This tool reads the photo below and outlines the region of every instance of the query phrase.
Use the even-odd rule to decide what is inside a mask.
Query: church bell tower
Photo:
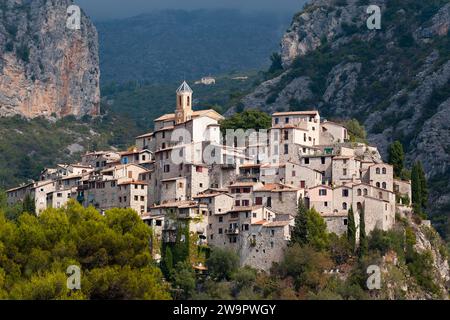
[[[175,120],[176,124],[184,123],[185,122],[191,120],[192,114],[192,96],[193,92],[185,80],[181,85],[176,92],[177,94],[177,105],[175,113]]]

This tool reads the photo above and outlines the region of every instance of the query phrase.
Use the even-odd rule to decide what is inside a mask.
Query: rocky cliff
[[[271,112],[277,110],[300,110],[318,108],[326,118],[356,118],[365,124],[370,142],[378,146],[385,157],[388,144],[395,140],[401,140],[406,150],[409,163],[419,159],[423,162],[433,188],[432,206],[442,213],[450,213],[450,105],[450,0],[421,1],[417,0],[312,0],[294,17],[290,27],[282,38],[280,53],[283,68],[266,76],[268,80],[257,87],[254,92],[243,98],[241,108],[259,108]],[[381,10],[381,29],[369,30],[366,22],[370,15],[366,13],[369,4],[379,6]]]
[[[85,115],[95,115],[99,113],[100,92],[99,87],[99,68],[97,32],[90,20],[82,13],[81,18],[81,30],[72,30],[66,27],[66,22],[68,18],[67,9],[72,4],[72,0],[2,0],[0,4],[0,116],[8,116],[18,114],[30,118],[41,116],[47,117],[53,115],[59,117],[74,115],[78,117]]]

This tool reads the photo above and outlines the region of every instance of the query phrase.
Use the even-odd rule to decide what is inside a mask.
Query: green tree
[[[173,256],[172,251],[169,245],[168,244],[165,248],[164,255],[162,259],[162,269],[167,278],[168,278],[173,270]]]
[[[171,280],[172,278],[172,286],[177,290],[179,290],[179,293],[176,298],[179,299],[185,299],[183,300],[189,299],[194,292],[196,284],[196,280],[195,273],[192,267],[189,262],[185,261],[186,262],[179,262],[176,266],[172,271]]]
[[[130,209],[112,209],[101,215],[94,207],[84,208],[75,201],[71,201],[63,208],[57,209],[49,208],[37,216],[25,212],[11,220],[0,212],[0,298],[10,299],[170,299],[169,286],[163,279],[161,270],[155,266],[150,253],[149,240],[152,235],[151,229],[142,221],[137,213]],[[81,266],[82,274],[81,291],[72,291],[66,289],[66,268],[71,265]],[[7,293],[2,288],[8,288]]]
[[[329,238],[327,230],[327,226],[325,221],[319,213],[313,208],[307,211],[307,241],[309,245],[310,245],[318,250],[325,250],[329,245]]]
[[[239,263],[239,258],[236,253],[230,250],[219,248],[213,248],[210,257],[206,261],[206,265],[208,268],[209,273],[214,279],[221,280],[229,280],[234,272],[237,270]]]
[[[257,110],[246,110],[240,113],[236,113],[231,117],[221,121],[221,129],[223,133],[228,129],[234,129],[232,130],[241,129],[255,129],[253,130],[267,129],[271,127],[272,121],[271,117],[267,113]]]
[[[303,287],[313,290],[318,290],[324,287],[327,281],[324,271],[331,269],[333,264],[327,252],[322,251],[318,251],[310,245],[302,246],[295,244],[293,246],[288,248],[280,265],[276,267],[274,271],[283,277],[289,276],[293,278],[297,290]]]
[[[365,130],[364,126],[361,125],[358,120],[354,119],[350,119],[352,120],[348,120],[345,124],[346,129],[347,128],[350,138],[350,141],[354,142],[358,142],[367,143],[367,134]]]
[[[348,210],[348,214],[347,231],[348,240],[354,251],[356,248],[356,223],[353,208],[351,205],[349,212]]]
[[[23,200],[22,208],[22,212],[27,213],[29,213],[35,215],[36,213],[35,201],[28,193]]]
[[[291,236],[291,240],[290,244],[292,245],[296,243],[302,245],[307,243],[307,218],[308,210],[305,204],[303,199],[301,198],[298,202],[298,207],[297,214],[295,218],[295,223]]]
[[[270,58],[271,60],[271,65],[268,71],[269,74],[272,74],[278,71],[283,70],[282,62],[282,58],[280,54],[278,53],[273,53]]]
[[[417,161],[412,168],[411,176],[412,200],[413,206],[415,213],[422,217],[422,218],[426,218],[426,215],[424,211],[427,207],[428,199],[428,191],[426,178],[421,161]]]
[[[360,212],[360,226],[359,224],[360,230],[360,242],[359,251],[360,257],[364,256],[367,253],[368,249],[368,241],[366,232],[365,227],[365,212],[363,208],[362,208]]]
[[[405,157],[403,147],[401,142],[400,141],[396,141],[390,145],[388,151],[389,155],[389,159],[388,162],[392,165],[394,169],[394,173],[396,177],[401,177],[403,169],[404,169],[404,161]]]

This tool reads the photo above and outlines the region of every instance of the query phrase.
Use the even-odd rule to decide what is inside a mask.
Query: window
[[[242,206],[249,206],[250,205],[249,200],[242,200]]]
[[[300,186],[301,188],[305,188],[306,186],[306,181],[302,180],[301,182],[300,180]]]
[[[199,166],[196,167],[196,172],[201,173],[203,172],[203,167]]]
[[[347,189],[343,189],[342,192],[342,196],[344,197],[348,197],[349,195],[349,190]]]
[[[343,176],[347,176],[347,169],[344,168],[343,171]]]
[[[380,182],[377,182],[376,185],[377,188],[380,188]]]
[[[285,155],[289,154],[289,146],[290,145],[286,144],[284,146],[284,153]]]
[[[348,220],[346,219],[344,219],[344,225],[348,225]]]
[[[170,172],[170,165],[166,164],[168,165],[164,165],[164,172],[166,173]]]
[[[327,194],[327,189],[319,189],[319,196],[326,196]]]
[[[256,205],[262,205],[263,199],[262,197],[256,197],[255,202]]]
[[[284,140],[288,140],[289,138],[289,131],[288,130],[284,130]]]
[[[141,196],[140,199],[141,201],[145,201],[145,197],[143,196]]]
[[[362,190],[361,189],[357,189],[357,195],[360,196],[362,195]]]
[[[254,219],[255,218],[257,217],[257,213],[255,212],[254,211],[252,215]]]
[[[328,207],[328,202],[324,202],[324,207]]]
[[[291,118],[287,117],[285,119],[285,123],[288,124],[290,119]]]
[[[345,201],[342,205],[342,209],[345,210],[349,209],[348,208],[348,206],[346,202]]]
[[[134,200],[137,201],[138,201],[138,196],[134,196]]]
[[[368,194],[368,189],[365,188],[364,191],[364,196],[367,196]]]
[[[236,200],[235,202],[235,206],[240,206],[240,200]]]
[[[275,123],[276,125],[279,124],[279,118],[275,118]]]
[[[308,141],[307,140],[307,135],[308,134],[304,133],[304,142]]]
[[[308,158],[304,158],[304,164],[310,164],[310,159]]]
[[[382,168],[382,174],[386,174],[387,171],[386,168]]]
[[[223,229],[221,228],[219,228],[218,231],[219,234],[223,234]]]
[[[223,217],[219,217],[219,223],[223,223]]]
[[[376,174],[380,174],[380,168],[376,168]]]
[[[274,155],[278,155],[279,154],[278,145],[274,145]]]
[[[382,188],[385,189],[387,189],[387,185],[386,182],[383,182],[382,184]]]
[[[321,164],[325,164],[326,160],[326,158],[325,157],[321,157]]]
[[[292,171],[292,177],[295,177],[296,175],[296,171],[294,171],[296,170]]]

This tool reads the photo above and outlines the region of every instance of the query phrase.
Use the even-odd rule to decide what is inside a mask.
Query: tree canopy
[[[221,121],[221,128],[223,131],[229,129],[237,130],[238,129],[252,129],[257,130],[270,128],[272,121],[270,115],[264,112],[257,110],[246,110],[240,113],[236,113],[231,117]]]
[[[38,216],[23,212],[15,221],[9,219],[0,211],[0,298],[13,299],[170,299],[169,287],[163,280],[162,272],[156,267],[150,254],[149,241],[152,234],[150,228],[142,222],[137,213],[130,209],[112,209],[102,215],[92,207],[86,209],[74,201],[70,201],[65,208],[57,209],[47,209]],[[71,264],[81,268],[81,290],[75,291],[67,289],[66,283],[68,276],[65,271]]]
[[[396,141],[390,145],[388,151],[389,155],[389,159],[388,161],[394,168],[394,173],[396,177],[400,177],[402,176],[402,172],[404,168],[404,164],[405,156],[402,143],[400,141]]]

